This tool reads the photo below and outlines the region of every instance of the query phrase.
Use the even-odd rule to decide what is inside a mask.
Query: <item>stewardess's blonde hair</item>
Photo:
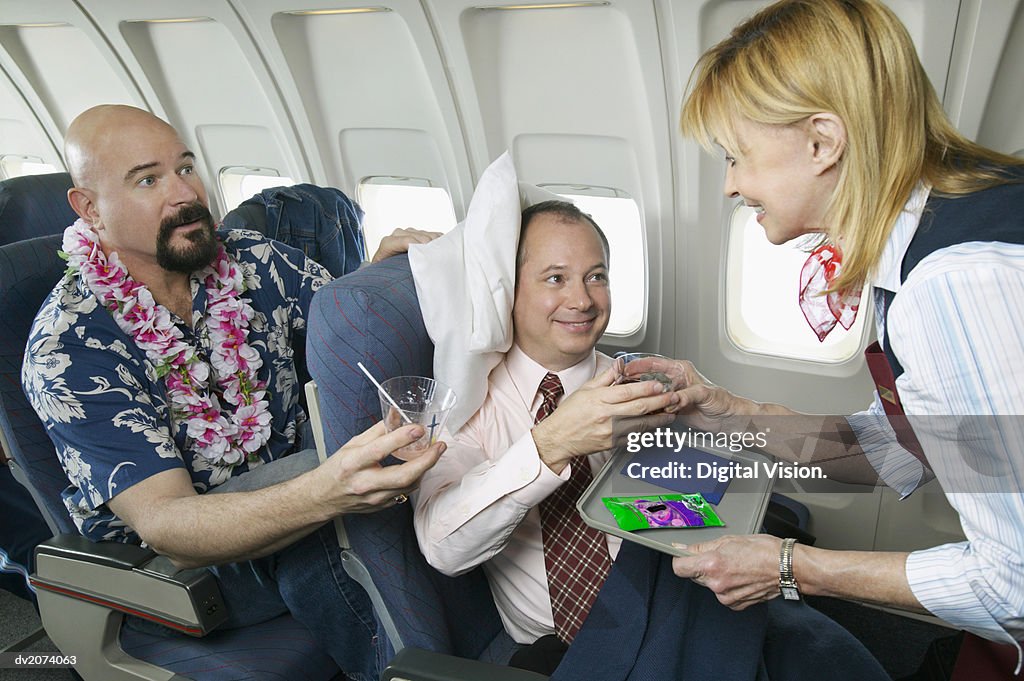
[[[962,136],[948,120],[920,62],[909,34],[894,13],[877,0],[780,0],[736,27],[731,35],[703,55],[692,72],[681,116],[682,134],[696,138],[709,151],[716,141],[732,151],[737,149],[733,120],[741,117],[760,124],[784,126],[800,122],[816,112],[831,112],[845,123],[847,138],[836,189],[827,208],[825,229],[832,239],[841,241],[844,251],[843,269],[833,288],[861,287],[880,258],[891,228],[917,182],[922,179],[941,195],[959,195],[1012,180],[994,166],[1024,165],[1024,161],[983,148]]]

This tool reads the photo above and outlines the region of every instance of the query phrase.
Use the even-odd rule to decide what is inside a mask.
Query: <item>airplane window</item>
[[[808,325],[798,304],[799,273],[808,255],[805,243],[798,239],[779,246],[772,245],[765,237],[763,228],[756,222],[754,210],[740,203],[733,212],[730,226],[726,280],[726,307],[727,329],[730,339],[743,350],[753,353],[826,363],[838,363],[848,360],[860,351],[865,334],[865,320],[869,315],[870,297],[865,287],[859,313],[850,331],[838,326],[821,343]]]
[[[448,232],[456,225],[457,221],[449,194],[444,188],[432,186],[429,180],[418,178],[396,177],[368,177],[361,182],[357,191],[357,201],[365,213],[363,228],[368,256],[375,253],[382,239],[398,228],[412,228],[429,231]]]
[[[0,157],[0,175],[3,178],[12,178],[27,175],[44,174],[58,172],[57,168],[51,164],[43,162],[41,158],[29,156],[17,155],[5,155]]]
[[[294,185],[296,181],[289,177],[279,175],[276,169],[245,166],[224,167],[219,174],[219,183],[225,205],[225,212],[232,210],[247,199],[267,188]]]
[[[647,304],[646,287],[647,277],[644,236],[640,213],[637,203],[620,191],[601,188],[577,187],[564,192],[551,185],[542,186],[572,201],[584,212],[589,214],[602,229],[609,241],[610,253],[609,280],[611,284],[612,311],[605,335],[627,336],[637,332],[643,324]],[[610,196],[596,194],[615,194]]]

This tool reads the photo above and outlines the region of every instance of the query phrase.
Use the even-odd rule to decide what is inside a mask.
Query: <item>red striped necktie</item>
[[[571,472],[568,480],[540,504],[540,512],[545,562],[555,630],[560,639],[567,643],[571,643],[589,612],[611,567],[611,560],[604,534],[584,523],[575,506],[582,493],[592,481],[592,474],[587,457],[578,457],[570,464]],[[538,390],[544,399],[536,414],[535,423],[539,423],[553,412],[564,390],[557,375],[549,372],[542,381]]]

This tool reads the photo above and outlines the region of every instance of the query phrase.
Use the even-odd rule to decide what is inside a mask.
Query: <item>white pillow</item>
[[[513,338],[512,318],[515,284],[515,261],[522,210],[530,205],[559,197],[538,187],[518,182],[510,153],[506,151],[485,170],[472,197],[466,219],[447,234],[427,244],[411,246],[409,260],[426,329],[434,344],[434,377],[454,389],[458,400],[449,417],[447,425],[449,432],[456,433],[482,405],[487,393],[487,377],[511,346]]]

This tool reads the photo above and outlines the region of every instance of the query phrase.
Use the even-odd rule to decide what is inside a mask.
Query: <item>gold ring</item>
[[[400,494],[396,496],[395,495],[394,500],[395,504],[402,504],[407,502],[408,498],[406,494]]]

